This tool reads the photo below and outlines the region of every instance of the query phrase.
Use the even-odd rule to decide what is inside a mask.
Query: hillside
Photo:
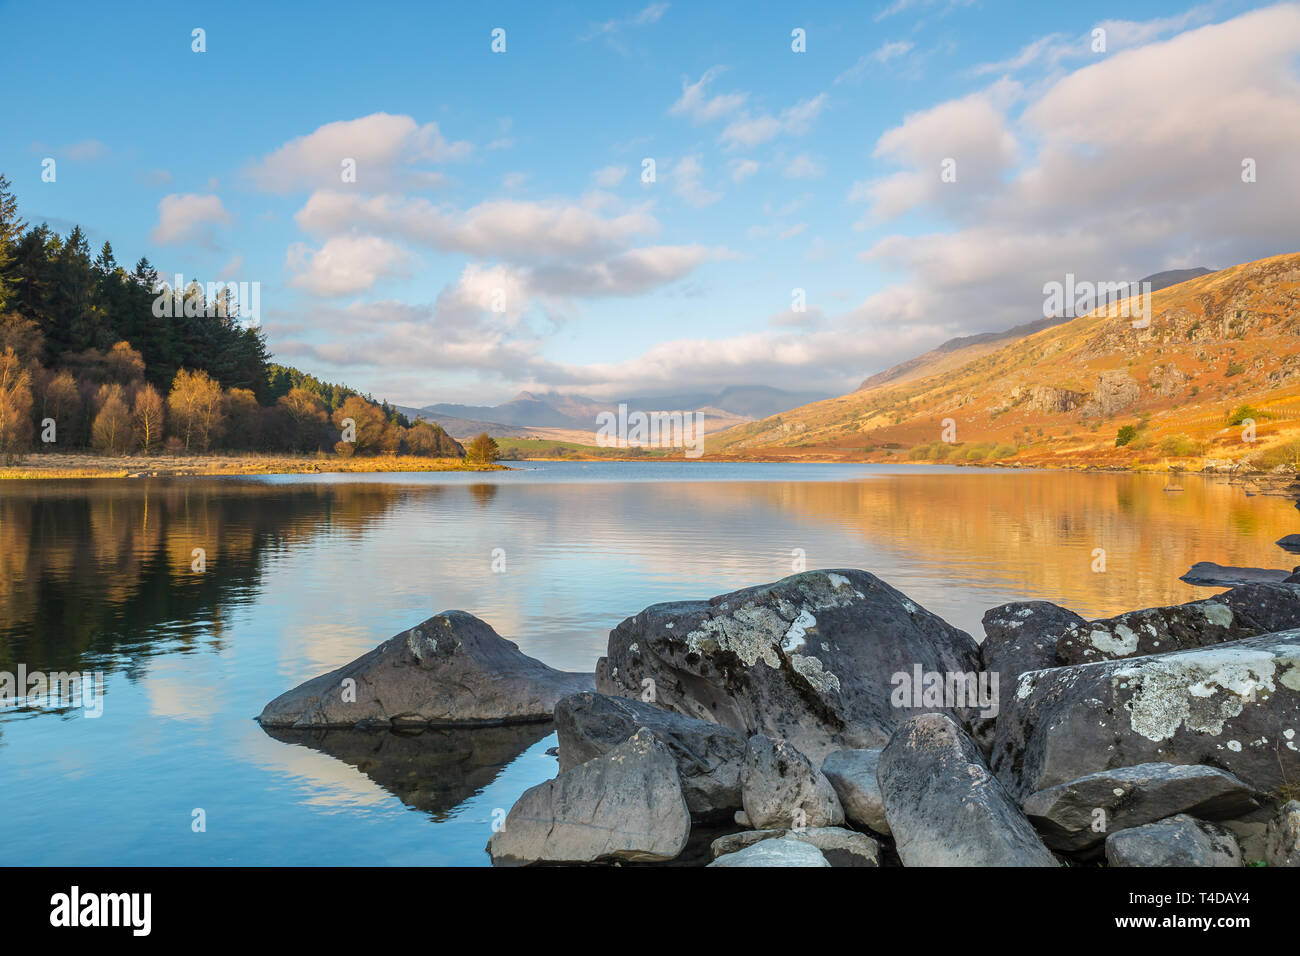
[[[1145,328],[1107,308],[1008,340],[981,341],[896,367],[896,374],[873,377],[855,392],[733,428],[711,438],[708,455],[790,459],[996,461],[1004,463],[1118,466],[1171,463],[1197,467],[1205,460],[1252,460],[1265,466],[1294,458],[1300,429],[1300,254],[1287,254],[1204,274],[1152,293],[1152,317]],[[1240,421],[1255,420],[1255,441],[1245,441]],[[956,441],[944,441],[944,427],[951,418]]]

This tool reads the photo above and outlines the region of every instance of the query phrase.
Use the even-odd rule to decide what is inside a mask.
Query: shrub
[[[1128,445],[1137,437],[1138,431],[1134,425],[1124,425],[1118,430],[1115,441],[1115,447],[1122,447]]]

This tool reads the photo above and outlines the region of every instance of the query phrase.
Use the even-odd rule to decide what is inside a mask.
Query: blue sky
[[[0,4],[7,96],[0,110],[0,162],[28,219],[65,231],[76,222],[128,263],[146,254],[166,276],[261,283],[261,322],[278,359],[404,404],[501,401],[522,388],[557,388],[603,397],[762,383],[831,393],[952,335],[1000,328],[1041,317],[1042,285],[1068,273],[1111,282],[1179,266],[1219,266],[1295,250],[1300,174],[1300,7],[1227,3],[1021,4],[904,0],[862,4],[476,4],[258,4]],[[505,53],[492,52],[492,29],[505,29]],[[206,53],[191,50],[193,29],[205,29]],[[806,53],[791,50],[793,29],[806,31]],[[55,182],[41,181],[43,159],[56,160]],[[356,160],[356,182],[340,176],[346,159]],[[1243,183],[1243,160],[1253,160],[1258,178]],[[641,181],[646,159],[655,162],[654,182]],[[953,158],[955,182],[939,172]]]

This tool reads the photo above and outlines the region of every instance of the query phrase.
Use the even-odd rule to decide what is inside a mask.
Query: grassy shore
[[[218,454],[109,457],[91,454],[40,453],[27,455],[12,464],[0,464],[0,479],[113,478],[165,476],[223,476],[283,474],[424,472],[461,471],[481,472],[507,470],[506,466],[466,464],[462,459],[390,455],[342,458],[333,455],[301,456]]]

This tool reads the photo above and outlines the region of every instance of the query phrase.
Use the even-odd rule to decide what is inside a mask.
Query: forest
[[[464,457],[464,448],[435,423],[409,420],[385,402],[272,361],[260,323],[244,319],[230,287],[219,287],[215,297],[196,280],[176,289],[167,285],[145,256],[129,270],[117,261],[107,240],[94,258],[83,229],[75,227],[65,236],[22,220],[8,180],[0,173],[0,455],[10,461],[32,451],[95,451],[110,455],[231,451],[305,454],[331,451],[342,456],[403,453],[431,457]]]

